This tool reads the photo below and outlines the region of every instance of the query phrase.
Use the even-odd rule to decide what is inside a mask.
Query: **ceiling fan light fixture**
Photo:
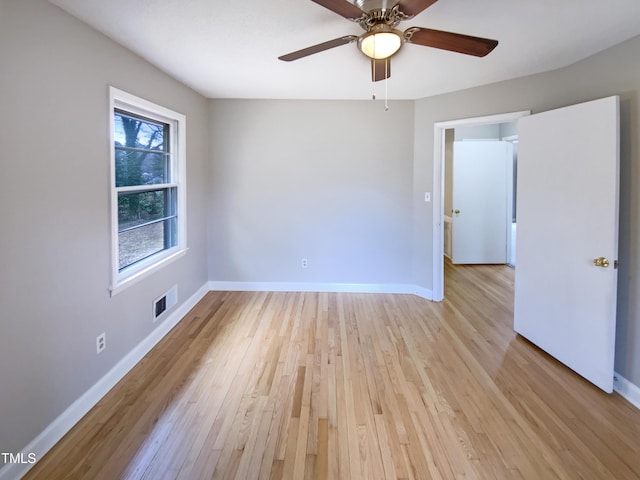
[[[388,58],[395,54],[401,48],[403,41],[402,33],[383,24],[373,28],[358,39],[358,47],[367,57],[378,60]]]

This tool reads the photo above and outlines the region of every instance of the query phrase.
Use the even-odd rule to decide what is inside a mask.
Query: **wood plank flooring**
[[[124,379],[25,477],[29,479],[369,479],[640,479],[640,412],[616,394],[605,394],[512,332],[513,270],[499,266],[454,267],[446,265],[446,300],[438,304],[408,295],[323,293],[210,292],[152,352]]]

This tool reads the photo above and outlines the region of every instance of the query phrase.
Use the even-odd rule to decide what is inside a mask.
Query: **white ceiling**
[[[362,99],[385,96],[385,82],[371,83],[369,61],[352,43],[292,62],[281,62],[277,56],[345,35],[360,35],[363,31],[358,25],[309,0],[245,0],[241,2],[214,0],[49,0],[118,42],[197,91],[210,98]],[[640,0],[440,0],[413,19],[400,24],[399,29],[420,26],[500,40],[498,47],[486,57],[480,58],[407,44],[392,59],[392,74],[387,85],[389,99],[416,99],[562,67],[640,34]]]

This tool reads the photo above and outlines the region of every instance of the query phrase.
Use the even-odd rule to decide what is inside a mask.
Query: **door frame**
[[[473,126],[511,122],[531,114],[530,110],[509,113],[437,122],[434,125],[433,188],[433,206],[432,243],[433,247],[432,295],[433,301],[442,301],[444,297],[444,230],[443,226],[444,218],[444,173],[445,143],[444,138],[446,129],[467,126]]]
[[[512,261],[515,253],[512,250],[512,234],[513,236],[512,227],[513,217],[515,212],[513,207],[514,201],[514,196],[516,196],[516,192],[514,190],[514,186],[513,181],[507,185],[508,196],[511,201],[507,204],[507,222],[508,226],[507,245],[507,266],[515,267]],[[502,138],[501,140],[512,144],[512,152],[517,149],[518,136],[517,134]],[[513,180],[514,174],[514,163],[513,161],[508,164],[508,177]],[[517,154],[515,154],[513,158],[517,158]]]

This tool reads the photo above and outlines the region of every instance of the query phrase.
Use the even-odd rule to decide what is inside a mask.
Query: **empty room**
[[[635,0],[540,2],[485,0],[295,0],[228,2],[217,0],[0,0],[0,197],[2,201],[0,247],[0,480],[23,479],[640,479],[640,3]]]

